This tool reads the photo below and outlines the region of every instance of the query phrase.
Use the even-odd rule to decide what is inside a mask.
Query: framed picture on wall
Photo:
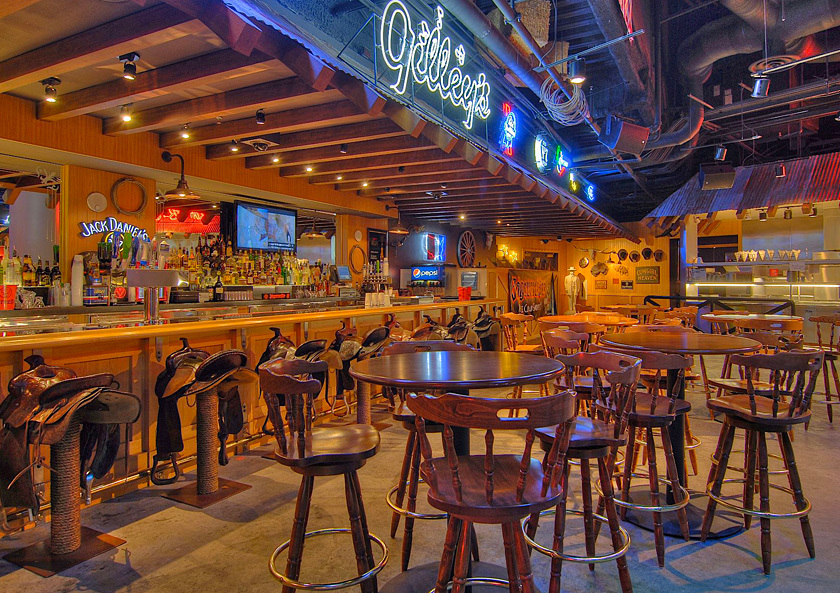
[[[660,284],[660,266],[638,266],[636,269],[636,284]]]
[[[387,232],[374,229],[368,229],[367,233],[368,239],[368,261],[372,262],[380,260],[387,256]]]
[[[605,280],[595,280],[594,283],[594,288],[597,290],[606,290],[607,288],[607,281]]]

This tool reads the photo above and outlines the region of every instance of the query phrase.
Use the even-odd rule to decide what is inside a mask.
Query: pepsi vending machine
[[[407,289],[414,295],[421,295],[432,294],[436,296],[443,296],[445,291],[446,281],[446,274],[443,266],[418,265],[410,268],[404,268],[400,270],[400,288]]]

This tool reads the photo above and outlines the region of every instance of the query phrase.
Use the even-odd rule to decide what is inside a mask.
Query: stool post
[[[50,546],[53,554],[67,554],[75,551],[81,547],[82,539],[80,513],[80,494],[78,481],[80,473],[80,424],[75,418],[70,420],[70,424],[63,438],[58,442],[50,447],[52,474],[50,485],[51,505],[51,529]]]
[[[219,488],[217,449],[218,415],[219,402],[218,395],[213,391],[197,395],[197,487],[199,495],[215,493]]]

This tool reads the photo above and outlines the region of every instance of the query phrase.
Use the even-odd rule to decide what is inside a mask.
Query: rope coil
[[[568,101],[563,91],[552,77],[547,77],[540,88],[540,98],[552,119],[564,126],[573,126],[583,122],[589,117],[589,110],[585,95],[578,85],[573,85],[572,97]]]

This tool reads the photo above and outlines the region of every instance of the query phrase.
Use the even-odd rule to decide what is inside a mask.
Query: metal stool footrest
[[[399,485],[396,485],[390,489],[386,495],[386,503],[393,511],[402,516],[409,517],[416,519],[427,520],[439,520],[448,518],[448,513],[419,513],[411,511],[405,508],[399,507],[393,502],[392,498],[399,488]]]
[[[707,484],[706,494],[717,503],[728,508],[744,514],[760,518],[775,519],[781,519],[800,518],[810,513],[811,509],[811,502],[805,497],[806,508],[790,513],[779,513],[765,512],[753,509],[748,509],[737,505],[723,498],[719,495],[712,495],[711,490],[713,483]],[[792,489],[777,484],[769,483],[769,488],[786,493],[793,497],[794,493]],[[723,484],[732,483],[738,483],[745,484],[747,479],[741,478],[730,478],[723,480]]]
[[[698,448],[702,443],[701,439],[692,433],[691,438],[691,443],[686,443],[685,448],[686,450],[690,450]]]
[[[475,577],[464,579],[465,586],[488,586],[509,589],[510,585],[509,581],[495,578]],[[447,585],[447,591],[451,590],[454,584],[450,581]],[[428,592],[429,593],[435,593],[435,587]]]
[[[783,468],[784,469],[768,470],[768,475],[784,475],[788,474],[788,470]],[[735,471],[741,473],[745,472],[747,468],[727,465],[727,470]],[[783,457],[777,454],[768,453],[768,457],[774,459],[781,461],[784,461]],[[731,451],[731,454],[738,453],[745,453],[745,449],[736,449]],[[717,465],[718,462],[713,452],[710,456],[710,460]],[[758,473],[758,467],[756,467],[756,473]]]
[[[386,565],[389,555],[388,547],[381,539],[372,534],[368,533],[368,539],[379,546],[383,553],[383,557],[378,564],[366,572],[351,579],[329,583],[307,583],[291,579],[279,571],[275,566],[278,557],[290,546],[291,540],[286,541],[275,549],[269,561],[269,569],[273,577],[286,586],[298,589],[313,591],[328,591],[352,587],[372,578],[380,572]],[[352,533],[349,528],[327,528],[304,533],[304,539],[314,537],[339,533]]]
[[[680,499],[671,504],[659,505],[644,505],[621,500],[618,496],[613,498],[616,506],[648,512],[670,512],[679,510],[687,506],[690,499],[690,495],[688,491],[684,486],[680,485],[679,488],[682,495]],[[658,477],[658,482],[671,487],[671,481],[663,477]],[[648,474],[637,473],[633,472],[630,477],[637,478],[649,478]],[[603,492],[599,479],[595,484],[596,489],[601,496],[603,496]]]
[[[631,538],[629,532],[623,527],[619,525],[619,529],[622,539],[622,545],[620,549],[608,554],[592,556],[590,557],[565,554],[543,546],[532,539],[527,534],[526,529],[530,521],[530,517],[526,517],[522,523],[522,531],[524,539],[529,546],[538,552],[555,559],[560,559],[565,561],[581,563],[601,563],[614,560],[626,554],[629,549],[631,542]],[[608,523],[608,519],[604,516],[596,513],[592,513],[593,518],[600,523]],[[548,509],[540,513],[540,517],[547,516],[554,516],[556,513],[556,509]],[[583,511],[575,509],[567,509],[565,513],[583,516]]]

